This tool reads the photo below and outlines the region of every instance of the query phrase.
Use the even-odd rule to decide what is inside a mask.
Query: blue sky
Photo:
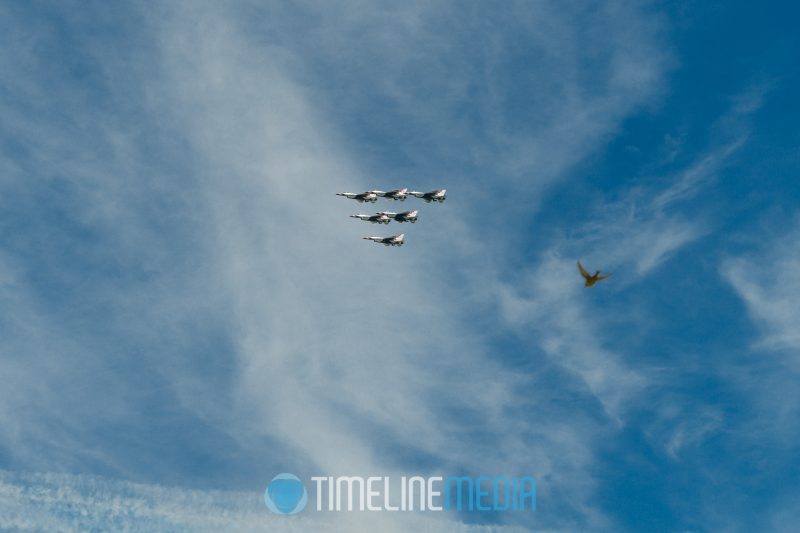
[[[800,306],[800,213],[797,7],[785,1],[759,7],[749,2],[510,2],[499,5],[476,2],[238,2],[5,2],[0,8],[0,452],[0,530],[297,531],[792,531],[800,516],[798,481]],[[539,484],[535,515],[306,514],[289,519],[270,516],[260,499],[268,480],[284,470],[299,475],[535,475]],[[345,216],[365,208],[333,195],[339,190],[448,187],[445,205],[425,205],[401,249],[373,246],[358,238],[376,231]],[[615,275],[589,291],[582,287],[575,260]]]

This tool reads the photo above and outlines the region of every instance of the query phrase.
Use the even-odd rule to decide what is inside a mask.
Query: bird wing
[[[578,260],[577,265],[580,272],[580,273],[584,278],[588,279],[592,276],[585,269],[580,262]]]
[[[604,280],[610,277],[611,277],[612,274],[610,272],[609,274],[602,276],[598,277],[597,280],[600,281]]]

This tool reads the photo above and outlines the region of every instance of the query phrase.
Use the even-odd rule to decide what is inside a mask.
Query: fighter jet
[[[384,212],[380,213],[400,223],[404,222],[408,222],[415,223],[417,220],[418,211],[416,210],[398,213],[390,212]]]
[[[388,246],[402,246],[404,242],[404,234],[400,234],[395,236],[385,237],[365,237],[362,239],[368,240]]]
[[[424,193],[425,192],[412,191],[408,193],[414,196],[422,199],[429,203],[433,201],[439,202],[441,203],[445,201],[446,197],[446,189],[439,190],[434,190],[430,192]]]
[[[355,218],[373,223],[380,223],[387,224],[391,221],[391,217],[386,213],[377,213],[374,215],[368,215],[364,214],[350,215],[351,218]]]
[[[403,188],[399,189],[383,192],[385,191],[378,191],[380,190],[368,191],[380,197],[384,197],[388,199],[395,200],[405,201],[408,195],[408,188]]]
[[[600,281],[604,280],[610,277],[611,273],[604,276],[600,276],[600,272],[599,270],[592,274],[585,270],[585,268],[581,264],[579,260],[577,263],[580,273],[585,280],[585,287],[591,287]]]
[[[343,196],[348,198],[357,200],[359,203],[368,202],[377,202],[377,196],[373,191],[369,191],[362,193],[352,193],[346,192],[340,193],[336,193],[336,195]]]

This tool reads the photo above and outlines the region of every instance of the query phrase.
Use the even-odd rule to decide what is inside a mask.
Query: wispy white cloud
[[[726,420],[720,409],[711,406],[693,404],[688,398],[676,398],[668,396],[654,411],[651,422],[646,428],[644,432],[654,443],[657,448],[663,450],[673,461],[680,461],[704,444],[706,439],[716,434],[725,427]]]
[[[652,210],[663,210],[680,201],[691,197],[695,195],[711,182],[718,177],[719,172],[733,154],[746,142],[746,137],[740,137],[712,151],[708,154],[704,155],[701,159],[679,174],[674,183],[664,190],[658,193],[652,201]]]
[[[800,312],[800,282],[795,274],[800,266],[800,231],[796,225],[783,234],[775,237],[766,249],[759,250],[755,253],[729,259],[722,265],[722,273],[746,304],[751,318],[757,323],[763,334],[758,344],[760,348],[770,350],[785,350],[791,353],[800,347],[800,330],[796,318]],[[785,360],[792,367],[798,370],[797,362],[791,355]]]
[[[625,193],[622,199],[602,205],[594,219],[576,232],[582,247],[595,257],[602,258],[607,268],[632,263],[638,277],[644,276],[670,258],[673,253],[711,231],[710,223],[702,212],[688,215],[681,208],[681,204],[701,193],[718,175],[730,158],[745,142],[745,138],[739,138],[702,156],[686,168],[667,180],[666,186],[637,186]]]
[[[25,474],[0,471],[0,529],[18,531],[43,531],[76,532],[106,530],[137,532],[168,531],[296,532],[325,530],[337,532],[362,531],[413,531],[475,533],[517,533],[528,529],[510,526],[468,525],[411,513],[386,519],[386,513],[338,513],[335,518],[311,511],[295,516],[274,516],[267,511],[259,492],[232,492],[186,489],[118,481],[94,476],[80,476],[65,474]]]
[[[603,204],[593,216],[594,220],[576,233],[584,247],[600,248],[607,263],[616,264],[633,261],[638,275],[643,276],[669,258],[672,253],[713,230],[713,224],[702,210],[685,208],[687,203],[701,196],[715,184],[726,167],[730,165],[735,155],[747,142],[750,130],[749,117],[762,106],[768,87],[762,84],[747,88],[733,97],[729,109],[708,127],[713,144],[682,169],[661,178],[647,178],[645,185],[634,184],[619,199]]]
[[[721,369],[723,376],[749,399],[748,406],[756,415],[750,421],[745,433],[770,435],[773,439],[770,444],[777,449],[793,446],[796,439],[800,411],[795,403],[785,401],[798,394],[797,376],[800,371],[800,333],[795,318],[799,310],[800,285],[794,275],[800,265],[800,229],[795,221],[789,229],[775,235],[760,246],[750,252],[727,258],[720,268],[720,272],[746,306],[746,311],[754,326],[755,340],[740,356]]]

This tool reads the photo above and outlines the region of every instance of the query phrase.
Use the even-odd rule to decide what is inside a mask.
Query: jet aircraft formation
[[[356,201],[360,203],[376,203],[380,197],[395,201],[405,201],[410,195],[421,199],[428,203],[436,202],[443,203],[446,199],[446,189],[439,189],[428,192],[410,191],[406,188],[387,191],[373,190],[360,193],[341,192],[336,194]],[[375,224],[382,224],[387,225],[392,221],[399,223],[409,222],[416,223],[418,218],[418,209],[401,212],[381,211],[372,215],[364,214],[349,215],[350,217]],[[387,237],[370,236],[362,238],[387,246],[400,246],[404,245],[405,234],[401,233]]]

